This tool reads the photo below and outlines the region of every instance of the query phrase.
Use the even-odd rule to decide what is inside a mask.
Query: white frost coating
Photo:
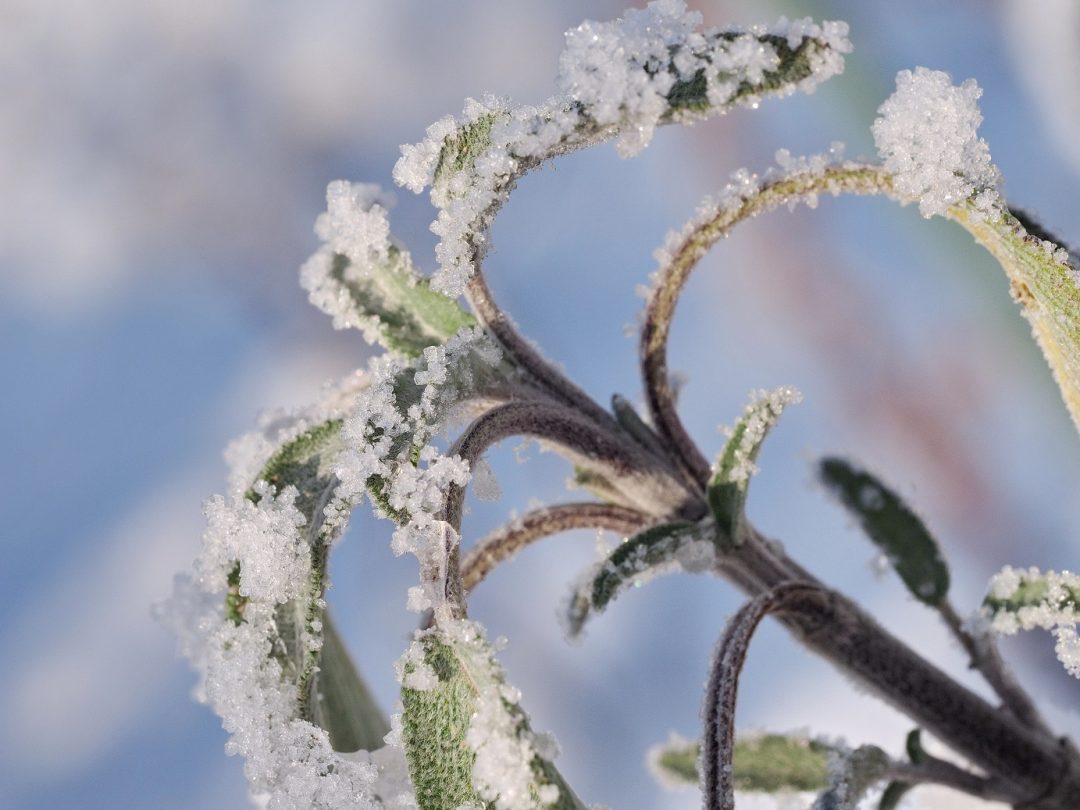
[[[947,73],[919,67],[914,71],[902,70],[896,76],[897,91],[879,108],[880,116],[872,126],[872,134],[885,167],[893,176],[897,193],[918,199],[920,211],[924,217],[944,214],[950,206],[969,198],[978,192],[990,191],[992,195],[982,198],[985,210],[999,201],[996,192],[1000,174],[992,163],[987,143],[976,135],[982,119],[977,102],[983,91],[970,79],[955,87]]]
[[[213,498],[207,508],[209,523],[201,555],[196,562],[197,581],[180,577],[170,604],[161,610],[161,619],[178,634],[181,650],[201,675],[200,695],[221,717],[230,737],[226,750],[243,755],[251,791],[274,808],[376,808],[374,788],[376,769],[371,760],[333,753],[325,731],[300,718],[295,673],[283,674],[275,607],[286,600],[311,598],[311,567],[304,515],[294,506],[298,491],[288,485],[278,492],[264,482],[253,485],[259,504],[247,501],[242,476],[250,484],[276,447],[328,418],[339,417],[351,405],[343,434],[353,449],[349,460],[342,460],[341,482],[326,510],[319,536],[332,542],[361,497],[369,474],[383,475],[391,508],[411,511],[399,533],[408,534],[408,545],[421,559],[424,595],[437,610],[444,590],[433,583],[431,564],[445,577],[445,552],[457,539],[449,525],[436,519],[449,483],[465,485],[468,469],[460,459],[443,457],[428,443],[457,400],[467,392],[477,370],[499,362],[500,354],[481,329],[465,329],[444,346],[427,352],[417,363],[416,375],[423,381],[417,402],[402,414],[394,397],[393,382],[404,367],[401,360],[387,356],[372,359],[367,374],[351,377],[319,405],[306,411],[270,417],[263,430],[234,445],[230,454],[235,465],[231,498]],[[247,597],[239,626],[224,614],[228,578],[237,560],[240,564],[239,596]],[[311,651],[320,647],[320,624],[316,619],[300,643]],[[384,807],[410,807],[411,795],[406,783]],[[409,679],[416,688],[432,684],[433,673],[421,666]],[[412,446],[421,446],[417,468],[409,461]],[[409,442],[392,449],[392,439],[408,434]]]
[[[204,508],[208,526],[203,538],[203,551],[195,567],[205,590],[225,591],[227,575],[237,560],[241,566],[239,594],[276,605],[299,597],[311,573],[309,544],[300,531],[307,521],[294,504],[299,491],[290,485],[275,496],[273,486],[259,480],[253,488],[259,499],[258,505],[243,497],[226,500],[220,496],[210,498]]]
[[[300,286],[308,292],[310,302],[331,317],[335,329],[357,328],[369,343],[375,343],[379,337],[379,322],[377,318],[363,315],[357,308],[347,287],[333,277],[335,254],[346,256],[349,261],[342,274],[345,281],[357,281],[369,277],[375,268],[386,265],[391,259],[390,251],[394,248],[389,226],[388,209],[393,205],[393,197],[374,184],[356,184],[337,179],[327,186],[327,210],[317,218],[314,229],[323,244],[300,268]]]
[[[791,386],[782,386],[770,392],[761,390],[754,393],[740,421],[745,427],[734,450],[734,462],[725,478],[732,482],[745,482],[759,471],[752,457],[768,431],[777,421],[787,405],[800,403],[803,395]],[[734,434],[733,428],[724,428],[724,432],[730,439]]]
[[[657,577],[675,573],[703,573],[713,569],[716,561],[716,550],[709,522],[704,522],[696,526],[678,530],[648,544],[641,543],[615,561],[611,558],[617,551],[611,553],[587,569],[574,580],[567,602],[560,614],[567,637],[573,639],[580,635],[585,623],[593,612],[605,609],[619,594],[628,589],[641,587]],[[594,583],[601,577],[611,577],[611,591],[603,606],[593,602]],[[623,545],[631,543],[631,538],[623,538]]]
[[[538,781],[533,761],[539,756],[554,758],[559,749],[550,734],[537,735],[530,730],[523,713],[517,707],[521,692],[509,685],[480,624],[466,619],[443,622],[439,630],[454,651],[476,690],[476,703],[465,742],[476,754],[472,775],[473,785],[481,798],[494,803],[496,810],[537,810],[558,800],[559,787]]]
[[[563,94],[538,107],[517,106],[499,98],[469,99],[460,119],[444,118],[429,127],[425,141],[404,146],[393,175],[397,184],[417,192],[431,185],[431,199],[440,212],[431,229],[441,238],[435,250],[440,268],[431,280],[433,288],[452,297],[459,296],[489,246],[485,230],[516,178],[542,161],[582,145],[615,136],[620,155],[634,155],[648,144],[657,125],[667,117],[687,121],[723,112],[735,103],[755,107],[763,94],[784,95],[800,90],[810,93],[821,82],[843,71],[843,55],[851,50],[846,23],[780,20],[773,28],[758,26],[742,32],[698,31],[701,15],[687,10],[684,0],[656,0],[643,9],[630,9],[622,19],[604,23],[587,22],[567,33],[565,50],[560,58],[558,84]],[[816,42],[803,53],[810,72],[806,77],[766,91],[762,80],[779,65],[778,45],[763,40],[767,35],[783,39],[792,50],[811,39]],[[668,95],[679,82],[687,83],[704,77],[708,109],[673,108]]]
[[[1052,632],[1056,638],[1055,652],[1067,671],[1075,677],[1080,678],[1080,638],[1077,634],[1077,626],[1080,621],[1080,575],[1065,571],[1060,572],[1052,571],[1042,572],[1037,568],[1017,569],[1007,566],[990,580],[987,601],[977,615],[981,624],[994,632],[1010,635],[1022,630],[1041,628]]]
[[[272,810],[299,808],[376,808],[370,788],[376,778],[376,768],[368,763],[351,761],[332,751],[326,731],[295,718],[297,697],[294,685],[282,677],[281,666],[271,653],[272,640],[276,635],[273,606],[253,600],[245,608],[245,621],[237,626],[224,617],[222,594],[209,593],[185,576],[179,576],[171,602],[161,613],[162,621],[179,635],[181,652],[191,660],[201,676],[198,698],[208,703],[222,718],[224,728],[230,735],[225,752],[243,756],[250,790]]]
[[[741,167],[730,174],[728,183],[716,194],[705,197],[699,204],[693,216],[679,230],[669,230],[662,246],[655,250],[653,256],[660,268],[651,275],[652,285],[638,287],[637,296],[647,299],[654,293],[656,283],[661,276],[660,269],[668,265],[689,240],[695,237],[700,229],[724,213],[732,214],[758,194],[763,186],[781,179],[792,179],[800,176],[822,177],[828,168],[846,165],[843,158],[845,146],[841,141],[831,143],[828,152],[806,156],[794,156],[786,149],[780,149],[775,154],[776,167],[771,167],[760,175]],[[792,211],[800,202],[811,208],[817,207],[818,193],[811,192],[798,196],[793,196],[786,202]],[[830,184],[825,191],[837,195],[841,192],[839,184]]]
[[[442,346],[428,347],[416,362],[412,381],[419,389],[418,400],[402,412],[395,394],[395,380],[406,370],[403,360],[383,355],[372,360],[369,369],[370,385],[358,395],[353,413],[344,421],[343,436],[348,448],[340,457],[335,471],[341,481],[339,497],[351,505],[361,501],[371,476],[382,478],[384,504],[401,520],[390,545],[395,554],[415,553],[421,565],[421,583],[410,590],[407,606],[413,610],[435,609],[437,615],[446,608],[447,553],[460,542],[455,529],[439,517],[451,485],[464,487],[471,477],[468,465],[462,458],[445,456],[428,443],[474,383],[474,369],[495,366],[502,354],[480,327],[465,328]]]

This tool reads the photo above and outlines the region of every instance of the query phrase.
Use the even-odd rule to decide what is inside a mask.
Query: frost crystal
[[[977,102],[982,92],[973,79],[955,87],[947,73],[919,67],[914,71],[902,70],[896,76],[897,91],[879,108],[880,116],[872,126],[872,134],[885,167],[893,176],[895,188],[898,193],[918,200],[920,211],[924,217],[944,214],[949,207],[980,192],[991,191],[991,196],[982,198],[984,209],[997,200],[998,171],[992,163],[987,143],[976,135],[982,119]]]
[[[219,496],[209,499],[205,508],[208,526],[204,539],[203,553],[197,564],[202,584],[209,590],[225,590],[227,574],[235,562],[240,562],[239,594],[243,596],[276,604],[298,597],[310,574],[310,546],[299,530],[306,522],[305,516],[294,506],[298,493],[295,487],[288,487],[276,496],[268,483],[261,481],[255,485],[254,493],[259,499],[256,505],[246,498],[232,499],[229,503]]]

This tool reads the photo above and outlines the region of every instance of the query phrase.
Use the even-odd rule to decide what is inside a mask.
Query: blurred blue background
[[[296,267],[316,247],[311,228],[333,178],[390,185],[399,144],[421,139],[426,125],[485,91],[530,103],[551,95],[563,31],[584,20],[618,17],[625,2],[372,2],[0,0],[0,381],[0,512],[5,556],[0,571],[0,808],[233,808],[248,804],[240,761],[225,756],[219,720],[189,699],[194,679],[149,613],[198,550],[202,499],[225,486],[221,449],[266,407],[302,405],[369,354],[358,333],[336,333],[296,286]],[[937,623],[890,578],[873,574],[870,548],[810,481],[810,462],[824,452],[850,452],[906,493],[940,535],[953,562],[955,600],[965,613],[978,603],[987,578],[1004,564],[1075,568],[1080,525],[1080,442],[997,266],[958,229],[880,200],[826,200],[814,211],[781,212],[748,224],[709,256],[690,285],[674,328],[671,364],[687,374],[683,417],[709,456],[753,389],[793,383],[807,396],[769,440],[751,496],[751,516],[818,575],[864,601],[886,625],[971,683],[961,655]],[[1006,179],[1006,195],[1075,245],[1080,242],[1080,6],[1070,0],[861,3],[854,0],[700,0],[708,24],[770,22],[780,15],[849,20],[855,48],[846,73],[818,90],[687,129],[666,128],[642,156],[622,162],[609,145],[567,158],[525,180],[496,225],[488,278],[499,301],[567,372],[603,403],[616,391],[640,400],[633,332],[656,245],[738,166],[765,169],[777,148],[816,153],[845,140],[849,156],[873,154],[868,128],[898,69],[924,65],[982,85],[983,133]],[[711,647],[740,596],[726,583],[685,577],[658,581],[619,600],[575,646],[565,644],[554,616],[571,580],[595,555],[594,537],[581,533],[547,541],[495,573],[475,595],[471,612],[510,644],[502,658],[538,728],[552,730],[563,745],[562,768],[583,798],[617,807],[697,807],[696,794],[662,794],[643,769],[644,750],[674,731],[694,736]],[[899,752],[908,723],[767,626],[755,642],[740,699],[740,728],[818,732]],[[416,563],[389,554],[389,527],[361,514],[333,559],[331,600],[360,665],[387,711],[396,701],[392,668],[416,619],[403,608]],[[499,502],[472,504],[466,543],[532,502],[566,499],[567,466],[531,447],[520,465],[510,441],[490,458],[505,491]],[[1006,645],[1010,656],[1062,731],[1077,731],[1077,684],[1058,670],[1045,635]],[[421,267],[433,267],[429,202],[400,190],[391,222]],[[911,807],[964,807],[954,796],[915,791]]]

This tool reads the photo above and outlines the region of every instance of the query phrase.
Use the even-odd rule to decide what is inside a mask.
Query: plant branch
[[[718,644],[707,685],[703,716],[705,721],[701,762],[704,805],[708,810],[734,810],[734,771],[732,762],[735,742],[734,721],[738,682],[752,636],[761,620],[769,613],[791,609],[795,605],[809,601],[822,601],[828,593],[821,586],[805,583],[789,583],[775,588],[750,600],[729,620]]]
[[[613,418],[565,375],[560,372],[548,361],[519,333],[511,320],[494,300],[483,276],[480,257],[474,259],[474,273],[469,282],[466,292],[467,299],[478,320],[497,340],[516,367],[524,371],[540,389],[557,400],[580,411],[601,425],[611,425]]]
[[[648,301],[640,341],[641,367],[649,412],[654,426],[663,439],[676,449],[685,467],[701,486],[705,486],[710,474],[710,464],[697,448],[678,417],[667,364],[667,342],[677,302],[692,270],[712,246],[740,222],[781,205],[790,204],[812,194],[849,192],[858,194],[887,193],[891,190],[891,179],[880,167],[866,165],[844,164],[826,168],[821,174],[807,173],[790,175],[765,183],[758,192],[734,206],[720,206],[715,214],[695,224],[670,253],[670,259],[660,268]]]
[[[1002,700],[1006,708],[1023,723],[1048,735],[1052,733],[1031,698],[1019,684],[1000,655],[1000,651],[994,639],[986,633],[973,634],[964,628],[963,623],[952,604],[946,599],[941,602],[937,609],[946,624],[970,657],[971,665],[979,671]]]
[[[586,502],[563,504],[534,510],[483,538],[466,553],[461,563],[462,580],[466,592],[470,592],[500,563],[510,558],[535,540],[574,529],[600,529],[612,531],[625,536],[633,534],[651,522],[653,518],[643,512],[612,504]]]
[[[938,784],[989,801],[1010,802],[1010,794],[1006,787],[997,780],[981,776],[961,768],[947,761],[924,754],[924,759],[918,763],[910,763],[890,761],[882,778],[915,785],[920,784]]]

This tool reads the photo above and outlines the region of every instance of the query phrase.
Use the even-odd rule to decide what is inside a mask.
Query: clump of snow
[[[281,665],[272,653],[276,629],[273,605],[255,599],[246,606],[245,621],[237,625],[223,616],[223,600],[183,575],[177,578],[174,596],[162,613],[163,622],[180,633],[181,650],[199,670],[201,681],[197,695],[221,716],[224,728],[230,734],[225,753],[244,756],[244,769],[253,796],[260,797],[271,810],[289,810],[296,807],[331,808],[347,807],[377,808],[371,788],[377,777],[377,769],[368,763],[349,761],[332,750],[326,731],[295,717],[297,698],[295,685],[283,676]]]
[[[215,495],[205,505],[207,528],[203,540],[203,552],[196,565],[201,581],[208,590],[224,590],[228,573],[236,561],[241,565],[239,595],[277,604],[299,597],[310,575],[310,546],[299,530],[306,524],[306,517],[294,506],[299,491],[290,485],[276,495],[273,486],[259,480],[253,489],[259,499],[257,505],[244,497],[227,500]]]
[[[893,176],[895,189],[899,194],[917,199],[924,218],[945,213],[949,207],[978,193],[992,192],[980,198],[985,211],[997,202],[998,171],[991,161],[988,145],[976,133],[982,118],[977,102],[983,91],[970,79],[955,87],[947,73],[919,67],[914,71],[902,70],[896,76],[896,92],[878,108],[880,116],[872,126],[872,134],[885,167]]]
[[[359,312],[344,281],[359,280],[369,277],[375,268],[389,263],[392,245],[388,216],[393,197],[374,184],[354,184],[338,179],[327,186],[327,210],[316,219],[315,230],[323,245],[300,267],[300,286],[307,291],[312,304],[332,317],[334,329],[360,329],[369,343],[375,343],[379,336],[377,321]],[[341,271],[342,280],[335,278],[335,270]]]

